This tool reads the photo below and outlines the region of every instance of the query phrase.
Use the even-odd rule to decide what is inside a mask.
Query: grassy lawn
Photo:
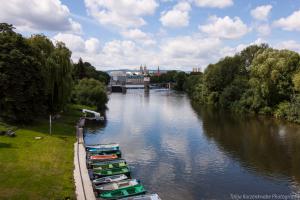
[[[40,120],[34,123],[34,125],[22,126],[14,125],[17,129],[16,134],[17,136],[13,138],[5,136],[0,136],[0,199],[75,199],[75,192],[73,176],[73,145],[76,140],[75,131],[75,125],[81,115],[80,110],[81,106],[76,106],[72,105],[68,112],[64,113],[60,119],[53,121],[52,135],[49,135],[49,130],[48,119]],[[0,123],[0,131],[11,127],[11,125]],[[35,137],[43,137],[39,141]]]

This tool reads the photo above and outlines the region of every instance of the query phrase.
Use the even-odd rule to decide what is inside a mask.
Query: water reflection
[[[205,135],[216,142],[220,148],[227,152],[235,159],[239,160],[243,166],[258,173],[269,176],[285,176],[300,182],[300,130],[298,125],[287,123],[269,118],[261,117],[254,117],[235,115],[231,115],[223,111],[219,111],[198,107],[194,105],[195,110],[199,113],[203,122],[203,127]]]
[[[140,179],[149,191],[156,192],[164,199],[178,200],[207,199],[228,199],[231,193],[266,194],[278,193],[285,194],[299,191],[300,147],[300,127],[264,118],[242,117],[199,107],[191,105],[187,95],[170,91],[151,90],[149,95],[142,90],[127,91],[127,95],[119,94],[111,94],[107,114],[107,124],[103,127],[90,127],[85,142],[90,143],[120,142],[124,157],[133,168],[133,176]]]

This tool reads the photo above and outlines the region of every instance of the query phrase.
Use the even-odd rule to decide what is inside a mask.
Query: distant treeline
[[[238,112],[245,112],[272,115],[278,118],[283,118],[295,122],[300,123],[300,57],[298,53],[287,50],[279,50],[271,48],[265,43],[260,45],[252,45],[232,57],[226,57],[214,64],[210,64],[203,73],[196,73],[186,74],[182,72],[173,72],[172,81],[176,83],[176,89],[183,90],[189,94],[192,100],[199,104],[205,104],[227,109]],[[170,73],[165,75],[161,79],[169,77]]]
[[[108,100],[105,86],[109,81],[109,75],[104,72],[98,71],[89,63],[79,59],[78,63],[72,63],[71,56],[71,52],[61,41],[54,45],[45,35],[33,35],[29,38],[25,38],[20,34],[16,33],[13,26],[5,23],[0,23],[0,116],[5,120],[28,122],[38,117],[50,114],[56,114],[64,111],[69,103],[75,103],[96,106],[98,110],[104,109]]]

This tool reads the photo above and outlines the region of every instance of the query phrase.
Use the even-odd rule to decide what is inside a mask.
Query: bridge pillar
[[[149,92],[150,86],[150,77],[146,76],[144,78],[144,88],[145,92]]]
[[[127,90],[125,85],[122,85],[122,92],[124,95],[127,91]]]

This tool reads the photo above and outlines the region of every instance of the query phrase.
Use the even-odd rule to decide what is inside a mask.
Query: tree
[[[265,106],[272,107],[283,101],[290,101],[293,95],[294,89],[292,79],[294,72],[299,68],[300,56],[296,53],[291,51],[285,50],[281,50],[267,49],[261,53],[256,55],[250,67],[251,76],[250,80],[250,84],[251,90],[256,91],[253,95],[260,95],[256,98],[260,98],[265,101],[265,105],[261,105],[260,107]]]
[[[181,91],[185,90],[184,89],[184,84],[186,80],[186,73],[184,72],[180,72],[176,74],[174,78],[175,80],[175,89]]]
[[[98,111],[102,111],[106,108],[105,104],[107,103],[108,99],[106,92],[106,88],[104,84],[104,83],[101,82],[94,79],[89,79],[85,78],[81,80],[80,80],[78,84],[74,86],[73,95],[73,100],[77,103],[85,105],[94,106],[96,106]]]
[[[205,71],[204,76],[204,82],[205,86],[207,89],[209,94],[208,95],[211,104],[218,104],[219,98],[223,90],[229,85],[238,77],[243,76],[246,74],[246,70],[242,64],[241,56],[237,55],[233,57],[227,57],[219,61],[218,63],[209,65]],[[211,102],[214,101],[216,102]]]
[[[1,22],[0,27],[0,89],[1,93],[0,98],[0,114],[4,119],[16,121],[28,122],[35,118],[36,116],[44,113],[44,91],[43,89],[45,85],[43,79],[40,65],[40,61],[33,50],[25,39],[21,35],[14,32],[12,26]]]
[[[295,91],[300,92],[300,71],[298,71],[298,72],[294,74],[293,79],[294,87]]]
[[[45,81],[45,89],[46,100],[45,104],[49,113],[54,114],[63,110],[68,102],[70,98],[72,89],[72,79],[73,67],[71,63],[71,52],[63,43],[59,42],[54,46],[52,42],[44,35],[33,35],[28,39],[29,43],[39,59],[41,63],[41,69],[44,81]]]
[[[243,77],[239,76],[234,79],[231,84],[226,87],[225,87],[220,96],[219,104],[224,108],[229,108],[236,109],[232,107],[236,105],[237,105],[240,100],[242,96],[249,86],[248,83],[248,79],[245,77]]]
[[[47,76],[46,77],[47,92],[48,98],[48,108],[49,112],[54,114],[63,110],[67,104],[70,99],[72,90],[73,83],[72,74],[73,67],[71,61],[71,54],[70,50],[65,47],[64,43],[58,42],[56,45],[54,50],[47,59],[45,67]]]
[[[41,61],[42,59],[44,63],[42,63],[44,67],[46,59],[50,56],[53,51],[54,51],[55,47],[51,41],[51,40],[46,37],[46,36],[39,34],[35,35],[33,35],[28,39],[29,43],[33,49],[39,53],[40,59]]]
[[[185,82],[184,83],[183,87],[186,92],[190,95],[192,95],[192,94],[195,89],[196,85],[203,82],[203,74],[201,73],[196,74],[198,75],[191,75],[187,77]]]
[[[175,82],[175,78],[178,72],[174,70],[170,71],[169,71],[165,73],[163,73],[159,76],[152,76],[151,79],[151,83],[168,83],[172,82],[173,83]]]
[[[110,80],[110,76],[105,72],[99,71],[98,72],[94,66],[93,66],[88,62],[83,62],[81,58],[80,58],[77,64],[74,65],[74,75],[73,73],[74,80],[80,80],[84,78],[92,78],[96,80],[100,81],[106,84],[106,85],[108,84]]]
[[[84,64],[81,57],[80,59],[79,57],[79,59],[78,63],[74,65],[74,78],[78,80],[85,78],[86,78],[86,72]]]
[[[268,44],[263,44],[265,43],[258,45],[252,45],[247,47],[243,50],[242,50],[240,54],[239,54],[242,60],[244,66],[248,71],[252,62],[256,55],[262,53],[264,50],[269,48]]]

